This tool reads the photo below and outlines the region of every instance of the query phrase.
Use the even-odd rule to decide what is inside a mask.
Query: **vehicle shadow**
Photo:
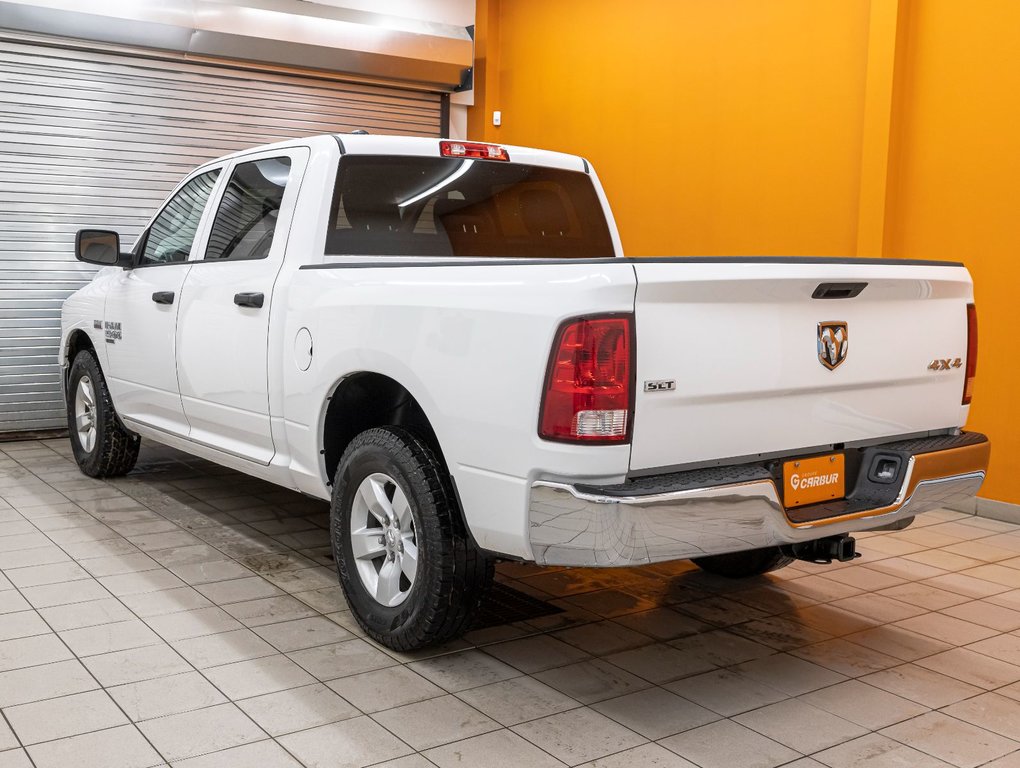
[[[651,641],[672,642],[692,636],[723,631],[777,652],[800,647],[832,638],[823,626],[846,613],[821,605],[831,596],[812,593],[818,567],[797,563],[783,571],[751,579],[732,580],[705,573],[688,560],[637,567],[604,569],[547,567],[515,562],[499,563],[495,590],[474,630],[466,636],[469,643],[482,643],[538,632],[559,632],[584,625],[611,622]],[[340,605],[329,535],[329,504],[163,446],[145,443],[136,468],[127,476],[111,481],[121,491],[193,535],[195,543],[149,554],[185,580],[215,576],[223,557],[232,559],[287,592],[317,590],[332,594],[331,604]]]

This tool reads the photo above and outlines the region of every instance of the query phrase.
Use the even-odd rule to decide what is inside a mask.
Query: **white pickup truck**
[[[854,557],[853,531],[904,526],[918,513],[973,497],[984,479],[990,447],[984,435],[963,431],[975,377],[976,327],[970,275],[960,263],[817,258],[626,258],[603,190],[591,166],[580,157],[520,147],[418,138],[342,135],[296,140],[245,151],[205,164],[182,181],[127,254],[113,231],[81,230],[75,243],[78,259],[108,267],[64,303],[60,353],[74,454],[83,472],[98,477],[126,473],[136,460],[140,438],[151,439],[330,502],[333,548],[341,583],[354,614],[369,635],[394,649],[414,649],[451,638],[469,626],[499,558],[566,566],[620,566],[690,558],[711,573],[734,577],[757,575],[800,557],[823,562]]]

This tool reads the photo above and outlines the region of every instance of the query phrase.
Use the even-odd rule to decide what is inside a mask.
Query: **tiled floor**
[[[190,768],[276,768],[280,766],[496,767],[711,768],[942,766],[1020,768],[1020,527],[952,512],[933,513],[901,533],[861,536],[862,559],[849,566],[794,565],[769,577],[742,583],[714,580],[685,563],[618,571],[557,570],[510,564],[499,567],[501,581],[564,610],[538,619],[479,630],[449,647],[414,656],[395,654],[364,640],[346,608],[329,561],[325,505],[165,449],[146,448],[139,468],[126,479],[99,483],[77,473],[65,440],[0,444],[0,768],[138,768],[166,764]]]

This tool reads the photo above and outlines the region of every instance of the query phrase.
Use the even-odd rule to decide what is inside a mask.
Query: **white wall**
[[[473,25],[475,20],[475,0],[304,0],[340,8],[364,11],[452,25],[463,27]]]
[[[365,12],[429,23],[463,28],[475,24],[475,0],[297,0],[305,2],[360,12]],[[467,107],[473,104],[473,91],[468,91],[451,95],[450,138],[466,138]],[[89,9],[96,12],[131,9],[131,0],[92,0]],[[12,0],[20,4],[77,10],[76,4],[82,0]],[[249,4],[249,0],[215,0],[219,2],[242,7]],[[250,4],[258,7],[258,2]]]
[[[475,0],[304,0],[334,7],[370,12],[462,27],[475,25]],[[450,138],[463,139],[467,138],[467,108],[473,104],[473,91],[465,91],[451,96]]]

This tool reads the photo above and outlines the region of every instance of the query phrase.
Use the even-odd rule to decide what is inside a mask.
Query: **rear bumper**
[[[881,527],[927,511],[968,500],[976,495],[985,477],[990,451],[988,439],[976,432],[892,443],[873,448],[900,453],[907,460],[901,483],[885,503],[871,504],[865,499],[816,506],[815,515],[804,514],[808,506],[791,515],[784,507],[775,480],[760,466],[721,468],[717,471],[682,473],[616,486],[597,487],[542,481],[532,484],[529,506],[530,540],[535,561],[540,564],[578,566],[625,566],[725,553],[812,540],[831,535]]]

